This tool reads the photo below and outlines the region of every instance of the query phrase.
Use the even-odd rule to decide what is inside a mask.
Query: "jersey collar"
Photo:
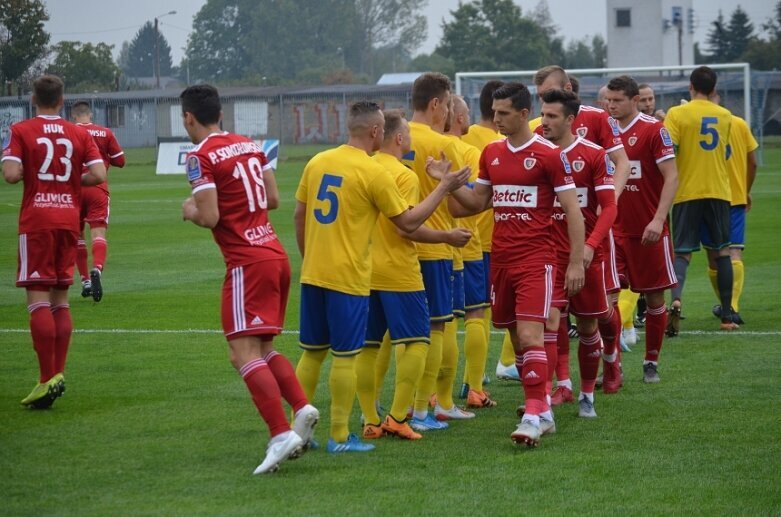
[[[620,124],[618,124],[619,130],[622,134],[630,130],[633,126],[642,116],[642,112],[638,112],[637,116],[624,128],[621,128]]]
[[[510,144],[509,139],[505,139],[506,145],[510,152],[515,153],[522,151],[533,143],[536,142],[539,136],[534,132],[532,138],[520,146],[518,147],[514,147]]]
[[[561,150],[563,151],[561,152],[567,153],[580,143],[581,141],[582,140],[580,136],[577,136],[573,142],[566,148]]]
[[[58,115],[37,115],[36,117],[38,118],[42,118],[46,120],[61,120],[61,117]]]

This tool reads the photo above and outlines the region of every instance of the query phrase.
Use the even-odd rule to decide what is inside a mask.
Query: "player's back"
[[[11,138],[8,146],[3,153],[4,159],[13,159],[22,163],[23,171],[24,193],[20,212],[19,231],[25,233],[36,230],[59,229],[79,231],[79,208],[82,169],[102,160],[93,141],[85,130],[57,116],[46,116],[42,115],[14,124],[11,129]]]
[[[696,199],[712,198],[717,199],[730,200],[730,189],[726,161],[726,149],[729,139],[732,115],[728,110],[710,101],[699,99],[695,99],[684,105],[670,108],[664,123],[669,132],[673,142],[677,146],[676,159],[679,175],[679,185],[674,202],[678,203]]]
[[[408,208],[389,172],[370,157],[364,150],[348,145],[342,145],[337,148],[321,152],[310,160],[306,166],[296,193],[296,199],[307,205],[305,236],[305,253],[302,267],[301,282],[355,295],[368,295],[371,273],[370,239],[380,211],[390,217],[395,217]]]
[[[604,148],[608,154],[624,146],[623,145],[617,121],[602,109],[586,105],[581,105],[578,113],[572,125],[573,133]]]
[[[228,266],[233,267],[287,256],[268,218],[268,201],[263,177],[263,173],[271,168],[259,145],[242,136],[224,132],[210,135],[188,155],[187,164],[188,180],[192,183],[194,193],[210,188],[216,188],[220,218],[213,231],[214,237],[222,252]]]
[[[89,122],[91,123],[77,123],[76,125],[85,129],[93,139],[101,155],[108,174],[109,169],[111,165],[124,166],[124,153],[112,131],[108,128]],[[96,187],[108,193],[108,177],[106,181]]]

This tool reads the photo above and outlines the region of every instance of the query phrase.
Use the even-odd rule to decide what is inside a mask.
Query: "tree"
[[[409,63],[408,67],[411,72],[416,72],[437,71],[454,79],[456,71],[456,65],[452,60],[435,52],[431,54],[421,54],[417,56]]]
[[[555,35],[548,34],[533,20],[523,16],[520,8],[511,0],[474,0],[466,3],[460,3],[457,9],[451,12],[453,19],[449,22],[443,22],[443,36],[435,52],[453,61],[457,69],[466,71],[489,70],[520,70],[535,69],[553,62],[552,39]]]
[[[750,43],[754,38],[754,27],[745,11],[738,5],[731,15],[727,30],[729,47],[728,61],[736,61],[740,59],[746,51]]]
[[[136,34],[130,43],[127,56],[127,67],[123,70],[126,75],[134,77],[151,77],[155,75],[155,68],[156,52],[155,41],[157,37],[159,51],[159,71],[161,76],[171,75],[172,69],[171,47],[160,31],[155,32],[154,24],[150,21],[143,25]]]
[[[711,23],[711,28],[707,35],[706,40],[708,51],[708,62],[721,62],[725,61],[730,52],[728,29],[725,23],[723,13],[719,9],[717,19]]]
[[[361,33],[361,37],[358,45],[361,50],[360,71],[373,75],[373,64],[378,48],[397,48],[408,55],[418,48],[425,38],[427,30],[427,24],[425,16],[421,14],[421,10],[426,6],[428,0],[355,0],[355,4]]]
[[[50,19],[41,0],[0,0],[0,80],[7,85],[7,92],[10,96],[12,83],[18,81],[28,68],[45,55],[50,36],[44,29],[44,22]]]
[[[104,43],[93,44],[70,41],[63,41],[54,46],[53,51],[56,55],[47,72],[60,76],[66,84],[67,90],[71,92],[102,91],[110,91],[114,89],[118,70],[113,61],[112,54],[113,45],[108,45]]]

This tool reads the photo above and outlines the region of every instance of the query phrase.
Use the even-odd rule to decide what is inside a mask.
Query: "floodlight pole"
[[[163,14],[157,15],[154,19],[155,45],[155,80],[156,88],[159,89],[160,87],[160,67],[159,44],[159,36],[160,38],[158,19],[164,16],[177,14],[177,11],[173,10]]]

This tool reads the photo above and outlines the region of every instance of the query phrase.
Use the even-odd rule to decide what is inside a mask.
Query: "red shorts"
[[[570,298],[569,312],[575,316],[590,317],[595,317],[606,314],[608,310],[607,296],[605,286],[604,262],[600,261],[598,262],[592,262],[589,267],[585,272],[585,278],[584,287],[575,296]]]
[[[16,287],[41,286],[54,286],[66,288],[73,283],[74,268],[76,260],[78,233],[68,230],[59,229],[38,231],[19,235],[17,280]]]
[[[83,229],[84,223],[90,224],[90,228],[107,227],[109,219],[109,211],[110,199],[108,194],[103,190],[99,188],[82,188],[80,216],[82,227]]]
[[[555,276],[555,267],[551,264],[539,264],[531,265],[526,264],[522,267],[508,268],[491,267],[491,297],[493,325],[498,328],[511,328],[515,326],[518,320],[540,322],[544,324],[547,319],[552,300],[553,290],[553,280]]]
[[[677,281],[673,266],[673,249],[669,234],[664,234],[656,244],[649,246],[642,245],[640,237],[616,237],[616,255],[618,270],[624,287],[628,287],[635,292],[653,292],[667,289],[677,285]]]
[[[621,283],[617,266],[616,251],[614,235],[612,230],[610,230],[607,237],[602,241],[602,249],[604,261],[604,279],[605,289],[607,293],[618,293],[621,289]]]
[[[291,274],[288,259],[263,261],[227,269],[222,291],[221,319],[225,337],[229,340],[244,336],[263,335],[278,335],[283,327]]]

